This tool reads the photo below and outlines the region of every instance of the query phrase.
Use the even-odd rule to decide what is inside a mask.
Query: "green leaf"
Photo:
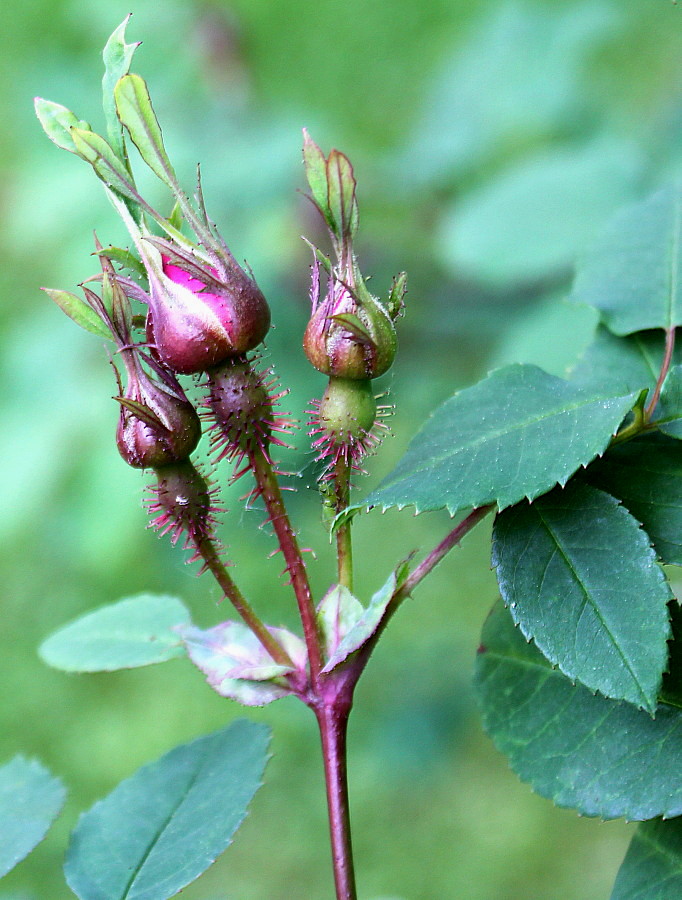
[[[655,435],[647,435],[615,446],[600,460],[595,461],[588,469],[584,477],[593,485],[617,497],[644,528],[662,562],[682,565],[682,448],[677,440]]]
[[[496,604],[483,629],[476,670],[476,688],[486,730],[519,777],[530,783],[536,792],[553,800],[557,806],[575,808],[584,815],[637,820],[682,815],[682,782],[679,775],[682,764],[682,710],[661,702],[654,717],[626,702],[606,699],[581,685],[574,685],[560,671],[553,669],[536,647],[526,642],[501,602]]]
[[[604,451],[623,418],[636,400],[634,393],[623,396],[586,392],[533,366],[512,365],[496,371],[479,383],[456,394],[435,411],[413,440],[399,464],[358,507],[402,507],[412,504],[419,511],[447,508],[452,515],[460,510],[496,502],[501,509],[527,498],[537,497],[559,483],[564,484],[577,469]]]
[[[582,358],[575,366],[569,381],[586,390],[605,390],[611,392],[639,391],[646,388],[653,392],[660,372],[665,350],[664,332],[658,330],[641,332],[625,337],[617,337],[603,325],[596,330],[594,342],[589,345]],[[682,346],[675,347],[673,362],[682,362]]]
[[[65,873],[69,886],[81,900],[165,900],[175,895],[204,872],[229,845],[233,835],[245,817],[248,805],[260,784],[267,756],[268,730],[265,726],[241,720],[222,730],[175,748],[156,762],[146,765],[116,787],[109,795],[81,817],[72,835],[65,863]]]
[[[346,635],[362,616],[364,612],[364,608],[358,599],[343,585],[335,584],[327,592],[317,608],[317,619],[324,642],[325,649],[328,656],[334,653]]]
[[[112,148],[122,162],[127,160],[122,127],[117,115],[114,94],[114,88],[119,79],[128,73],[133,55],[140,42],[132,43],[125,43],[125,30],[132,14],[129,14],[110,36],[103,50],[103,58],[105,66],[105,72],[102,83],[103,97],[103,102],[108,138]]]
[[[585,484],[570,482],[565,489],[557,489],[529,504],[524,502],[498,515],[493,531],[493,557],[502,596],[525,636],[533,639],[542,653],[571,679],[614,699],[624,699],[653,713],[667,660],[667,640],[670,633],[667,608],[670,591],[646,536],[635,519],[611,496]]]
[[[682,819],[676,818],[669,821],[658,819],[641,824],[635,833],[617,877],[610,900],[671,900],[682,895]]]
[[[99,135],[93,132],[77,128],[72,128],[71,133],[77,153],[83,159],[91,164],[98,177],[106,184],[126,198],[137,201],[139,198],[130,179],[130,175],[124,163],[118,158],[109,144]]]
[[[55,289],[41,288],[53,300],[65,314],[81,327],[101,338],[108,340],[113,340],[111,332],[101,319],[85,301],[71,292]]]
[[[334,149],[330,152],[327,163],[328,207],[335,225],[335,232],[339,238],[354,237],[357,231],[358,223],[358,210],[356,196],[356,182],[352,166],[348,158],[342,153]]]
[[[178,629],[190,659],[207,677],[208,684],[221,696],[228,697],[248,706],[261,706],[292,693],[282,676],[292,672],[292,668],[276,663],[253,632],[244,623],[228,621],[204,630],[190,624]],[[271,634],[285,650],[297,668],[305,669],[307,658],[306,645],[299,637],[283,628],[267,628]]]
[[[682,365],[676,365],[669,370],[663,385],[659,403],[654,413],[652,421],[656,423],[660,431],[672,437],[682,439]]]
[[[142,158],[157,176],[169,187],[174,188],[177,182],[174,171],[164,147],[161,130],[154,112],[146,83],[139,75],[131,74],[121,78],[116,85],[114,91],[117,113],[121,122],[127,129]]]
[[[66,795],[62,782],[36,761],[18,756],[0,768],[0,877],[6,874],[32,850],[44,837],[63,805]]]
[[[49,665],[64,671],[77,672],[110,671],[154,664],[185,655],[182,639],[173,627],[190,623],[190,614],[178,598],[164,595],[141,594],[100,608],[66,625],[45,640],[39,650],[40,657]]]
[[[608,328],[619,336],[651,328],[667,328],[682,324],[682,289],[679,272],[682,255],[682,195],[679,186],[669,186],[640,203],[630,206],[618,213],[594,243],[578,268],[571,300],[597,307]]]
[[[642,152],[632,143],[619,137],[595,139],[580,147],[553,146],[513,162],[495,178],[486,180],[468,192],[459,192],[440,225],[437,241],[445,265],[458,276],[476,279],[494,288],[509,289],[509,285],[543,281],[571,270],[577,256],[588,246],[594,234],[622,204],[632,200],[643,168]]]
[[[351,654],[362,647],[376,631],[386,612],[389,604],[394,594],[408,575],[407,562],[400,565],[389,577],[382,587],[373,595],[367,607],[358,615],[356,609],[352,609],[353,617],[357,616],[354,622],[342,637],[323,668],[323,672],[330,672]]]
[[[87,131],[91,130],[90,125],[86,122],[77,118],[75,114],[65,107],[54,102],[37,97],[34,102],[36,114],[47,136],[59,147],[78,155],[71,132],[73,127]]]

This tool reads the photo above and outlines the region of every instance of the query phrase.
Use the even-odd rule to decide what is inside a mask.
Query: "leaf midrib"
[[[545,518],[541,508],[536,507],[537,514],[550,537],[554,542],[557,549],[587,602],[593,611],[629,673],[643,701],[644,707],[650,711],[652,707],[639,679],[634,670],[632,664],[620,646],[597,605],[592,598],[559,538]]]
[[[431,456],[421,465],[411,468],[407,474],[399,476],[396,480],[378,488],[376,493],[407,479],[420,472],[427,471],[436,465],[463,452],[470,451],[485,443],[493,441],[522,429],[530,427],[546,419],[559,416],[580,409],[605,402],[612,403],[632,397],[634,392],[614,398],[597,397],[582,403],[578,402],[573,405],[551,410],[544,414],[524,421],[495,432],[485,432],[466,444],[448,450],[436,456]]]
[[[164,820],[160,828],[156,832],[142,856],[138,864],[134,868],[121,896],[121,900],[128,900],[130,893],[138,877],[152,853],[180,808],[185,804],[189,795],[196,784],[210,756],[210,748],[207,748],[206,753],[190,779],[182,795]]]

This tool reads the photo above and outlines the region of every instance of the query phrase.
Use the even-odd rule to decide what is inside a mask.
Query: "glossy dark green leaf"
[[[63,806],[66,791],[61,781],[52,775],[39,762],[18,756],[0,768],[0,877],[6,874],[32,850],[44,837],[51,824]]]
[[[64,671],[79,672],[110,671],[154,664],[185,655],[184,643],[174,627],[190,623],[190,615],[184,605],[174,596],[142,594],[95,610],[61,628],[44,641],[39,650],[40,656],[47,664]]]
[[[616,334],[623,335],[651,328],[666,328],[682,324],[682,285],[679,274],[682,257],[682,192],[678,186],[668,186],[641,202],[630,206],[618,213],[592,245],[579,266],[572,294],[572,300],[593,306],[600,310],[604,323]]]
[[[512,769],[538,793],[553,800],[558,806],[575,808],[584,815],[637,820],[682,815],[682,709],[667,703],[659,703],[655,718],[624,701],[609,700],[570,680],[552,666],[532,643],[527,643],[501,602],[493,610],[484,627],[477,661],[476,688],[486,728],[499,750],[508,757]]]
[[[146,765],[116,787],[108,796],[82,815],[72,835],[65,863],[65,872],[68,884],[80,900],[165,900],[175,895],[204,872],[229,845],[234,833],[244,819],[248,805],[260,784],[267,757],[268,730],[265,726],[241,720],[222,730],[175,748],[156,762]]]
[[[670,590],[648,539],[636,520],[611,495],[579,482],[572,482],[564,489],[556,489],[532,503],[522,502],[497,516],[493,534],[493,559],[503,599],[526,637],[532,638],[544,655],[570,678],[611,698],[624,699],[653,713],[667,658],[666,642],[670,633],[667,608]]]
[[[585,477],[592,484],[618,498],[643,526],[662,562],[682,565],[682,445],[675,439],[654,435],[649,435],[612,447],[601,460],[597,460],[588,468]]]
[[[674,900],[682,895],[682,819],[676,818],[671,820],[657,819],[641,824],[635,833],[617,877],[610,900]]]
[[[579,467],[588,463],[604,450],[636,398],[635,394],[618,395],[582,391],[566,381],[549,375],[535,366],[512,365],[493,372],[481,382],[456,394],[435,411],[413,440],[399,464],[359,506],[400,507],[414,505],[417,511],[446,508],[453,514],[462,509],[496,502],[501,510],[527,497],[531,499],[566,481]]]

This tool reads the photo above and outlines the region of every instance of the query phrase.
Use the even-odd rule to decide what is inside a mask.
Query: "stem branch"
[[[290,576],[292,586],[296,597],[309,659],[312,686],[316,686],[322,666],[321,651],[321,641],[318,629],[314,604],[306,570],[296,536],[292,528],[277,479],[271,464],[261,449],[249,450],[249,458],[259,491],[263,498]]]
[[[208,537],[196,538],[195,545],[206,565],[213,575],[224,593],[244,622],[256,636],[264,648],[276,663],[281,665],[294,668],[294,664],[284,649],[270,633],[243,595],[231,577],[220,557],[212,540]]]
[[[663,384],[668,373],[672,360],[674,350],[676,329],[674,325],[666,329],[665,352],[655,389],[645,411],[645,421],[649,422],[659,400]]]

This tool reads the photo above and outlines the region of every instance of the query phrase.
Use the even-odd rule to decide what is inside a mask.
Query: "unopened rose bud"
[[[189,374],[203,371],[222,362],[226,359],[242,355],[262,342],[270,326],[270,311],[266,300],[254,280],[236,265],[222,272],[206,265],[204,282],[164,257],[162,272],[150,272],[150,323],[149,334],[162,361],[175,372]]]
[[[179,387],[167,386],[155,380],[137,363],[129,365],[129,381],[123,396],[118,398],[121,405],[120,415],[116,435],[117,446],[122,457],[129,465],[138,468],[158,468],[187,459],[195,449],[201,436],[201,428],[198,414]]]
[[[386,309],[364,287],[359,295],[342,281],[330,276],[326,298],[319,302],[319,271],[316,264],[313,274],[313,313],[304,334],[303,344],[306,355],[313,366],[324,374],[341,378],[361,380],[376,378],[385,373],[393,363],[397,347],[396,331],[391,317]]]

